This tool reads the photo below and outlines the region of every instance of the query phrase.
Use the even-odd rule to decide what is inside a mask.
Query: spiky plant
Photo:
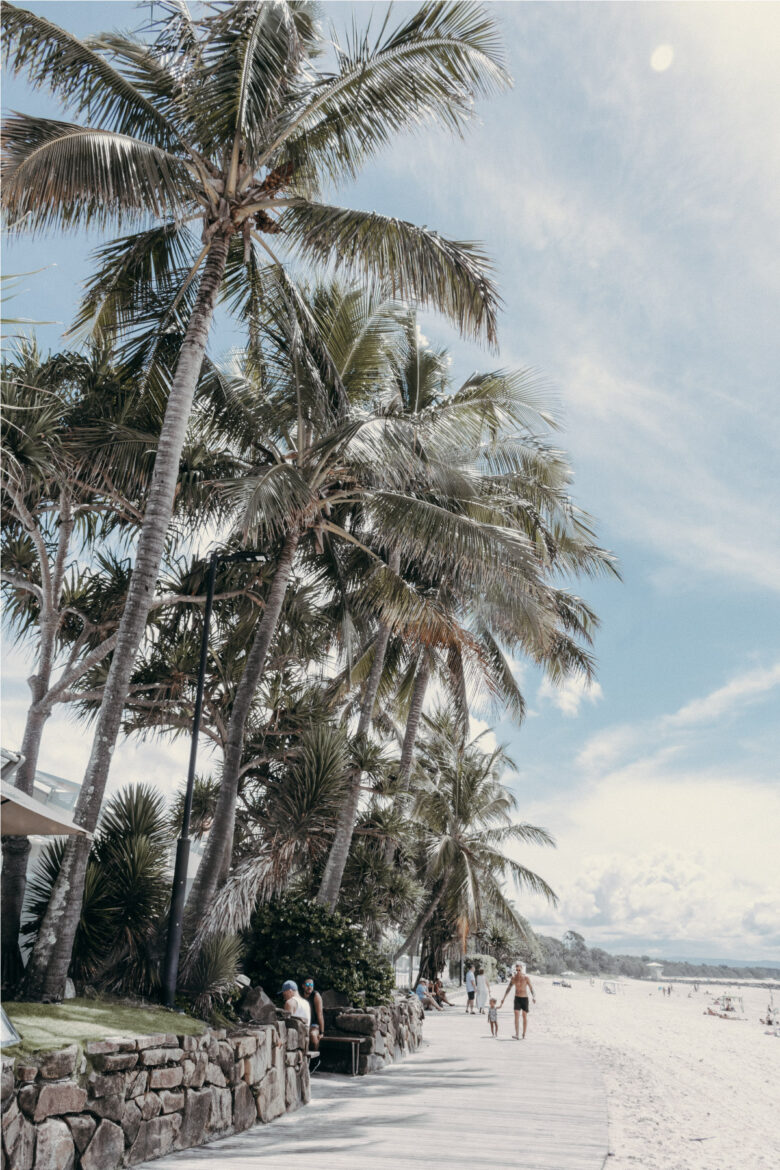
[[[244,949],[242,941],[238,936],[224,933],[209,936],[202,944],[192,965],[188,967],[185,988],[192,1001],[194,1013],[208,1020],[220,1004],[240,990],[241,985],[237,977],[241,972],[241,960]]]
[[[129,785],[108,801],[91,847],[70,972],[74,979],[99,985],[107,990],[142,994],[151,992],[158,984],[159,932],[170,895],[167,855],[172,840],[163,796],[148,784]],[[59,838],[45,848],[29,886],[27,909],[29,920],[22,934],[31,939],[36,938],[63,862],[64,842]]]

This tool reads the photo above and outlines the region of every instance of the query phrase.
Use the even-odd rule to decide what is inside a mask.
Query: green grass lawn
[[[166,1032],[179,1034],[198,1035],[204,1031],[205,1025],[199,1020],[155,1006],[138,1007],[106,999],[93,1000],[77,998],[58,1004],[4,1002],[4,1008],[22,1038],[21,1044],[3,1049],[3,1056],[17,1056],[40,1051],[58,1049],[74,1043],[83,1045],[86,1041],[108,1037],[128,1037]]]

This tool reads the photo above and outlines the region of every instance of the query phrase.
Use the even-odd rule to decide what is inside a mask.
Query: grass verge
[[[166,1032],[199,1036],[206,1026],[199,1020],[156,1006],[135,1006],[118,1000],[104,999],[93,1000],[77,998],[58,1004],[5,1002],[3,1006],[22,1039],[20,1044],[3,1049],[3,1056],[17,1056],[61,1048],[74,1043],[82,1046],[86,1041],[111,1037],[128,1037]]]

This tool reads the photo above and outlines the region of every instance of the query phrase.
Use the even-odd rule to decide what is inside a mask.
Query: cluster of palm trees
[[[588,649],[596,617],[566,586],[571,577],[615,570],[571,498],[568,461],[552,444],[543,391],[529,372],[496,370],[455,383],[448,355],[422,339],[414,306],[436,308],[466,332],[495,343],[497,296],[482,252],[402,221],[326,205],[320,193],[346,180],[396,134],[429,122],[460,132],[477,98],[508,83],[491,18],[473,3],[424,3],[398,25],[329,45],[308,3],[267,0],[208,5],[197,19],[173,0],[138,37],[110,34],[81,41],[43,18],[7,3],[2,14],[8,63],[55,93],[77,123],[14,114],[5,122],[3,203],[15,231],[95,225],[131,232],[103,246],[76,323],[93,334],[87,350],[45,357],[26,341],[4,363],[4,586],[13,630],[36,641],[37,662],[17,784],[30,792],[45,721],[63,701],[94,722],[94,743],[74,816],[91,832],[98,826],[112,753],[122,732],[177,735],[192,717],[208,547],[257,549],[263,563],[220,568],[202,726],[219,759],[218,772],[198,785],[196,809],[206,848],[186,910],[190,964],[213,935],[245,929],[257,900],[297,886],[329,908],[345,907],[374,932],[407,931],[406,945],[468,931],[489,911],[518,920],[500,885],[507,866],[522,885],[553,893],[506,852],[509,841],[550,841],[542,830],[512,823],[513,802],[499,780],[503,758],[468,742],[469,703],[492,700],[523,716],[511,658],[527,656],[555,678],[593,670]],[[89,842],[73,837],[59,854],[26,972],[26,995],[58,1000],[71,964],[90,861]],[[14,966],[26,853],[4,841],[4,937]],[[219,303],[246,327],[246,348],[220,363],[206,353]],[[423,714],[432,694],[439,713]]]

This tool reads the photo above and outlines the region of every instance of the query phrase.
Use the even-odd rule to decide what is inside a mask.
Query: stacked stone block
[[[266,1123],[309,1101],[308,1033],[303,1023],[280,1017],[276,1023],[243,1027],[236,1033],[210,1028],[201,1037],[169,1034],[88,1042],[83,1055],[77,1045],[37,1058],[4,1059],[2,1066],[2,1170],[114,1170],[242,1131],[257,1122]]]
[[[326,1024],[326,1036],[361,1036],[358,1071],[360,1075],[375,1072],[417,1050],[422,1044],[424,1012],[417,996],[386,1006],[380,1007],[331,1009],[325,1012]],[[323,1054],[323,1067],[328,1068],[333,1057],[324,1049]]]

